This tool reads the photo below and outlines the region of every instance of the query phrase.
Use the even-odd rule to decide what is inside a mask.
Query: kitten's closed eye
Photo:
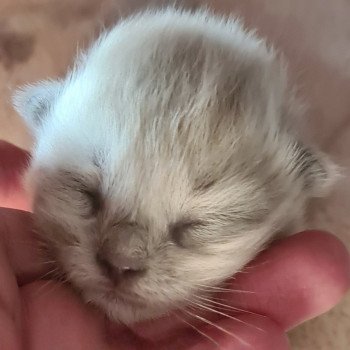
[[[90,174],[86,175],[71,171],[65,170],[60,170],[55,175],[57,182],[53,183],[51,187],[56,198],[57,199],[65,203],[65,205],[72,206],[72,210],[84,218],[90,218],[97,215],[102,206],[102,197],[99,189],[98,178],[96,178]]]
[[[92,210],[91,211],[91,215],[95,215],[98,213],[102,206],[102,201],[100,192],[96,189],[83,189],[81,192],[88,200]]]
[[[195,233],[194,231],[202,229],[206,225],[203,221],[191,219],[183,219],[174,223],[169,226],[169,230],[170,236],[173,242],[180,247],[186,248],[190,246],[190,235]]]

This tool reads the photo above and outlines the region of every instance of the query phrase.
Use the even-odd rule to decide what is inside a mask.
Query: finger
[[[220,349],[231,350],[270,350],[272,349],[285,350],[289,349],[287,337],[281,328],[272,321],[265,317],[254,315],[240,315],[240,322],[233,322],[227,319],[221,319],[212,325],[203,325],[197,328],[197,330],[183,331],[171,339],[166,339],[159,343],[157,349],[165,349],[170,350],[174,349],[209,350]]]
[[[237,293],[233,292],[222,296],[230,305],[259,313],[273,319],[284,329],[289,329],[307,320],[325,312],[339,302],[350,286],[350,264],[349,255],[343,244],[334,235],[316,231],[310,231],[297,234],[277,242],[264,252],[246,269],[246,273],[239,274],[231,284],[232,289],[253,292],[251,293]]]
[[[19,300],[20,300],[16,280],[11,267],[7,258],[7,253],[5,247],[0,240],[0,318],[0,349],[20,349],[20,344],[18,340],[21,339],[21,329],[20,314],[21,306]]]
[[[0,141],[0,206],[26,210],[30,210],[30,204],[22,184],[22,176],[29,163],[29,153],[19,148],[4,141]]]
[[[8,260],[14,275],[17,277],[17,283],[21,284],[26,283],[39,277],[45,274],[48,267],[44,262],[39,244],[35,237],[33,230],[32,216],[29,212],[20,211],[12,209],[0,208],[0,239],[6,252]]]

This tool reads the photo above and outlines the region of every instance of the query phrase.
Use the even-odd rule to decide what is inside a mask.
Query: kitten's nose
[[[105,275],[109,277],[112,281],[117,282],[121,280],[121,279],[134,277],[145,271],[146,267],[147,254],[146,249],[146,243],[144,237],[146,237],[146,233],[140,228],[134,225],[120,224],[114,230],[110,229],[108,232],[108,236],[103,238],[103,240],[100,244],[96,257],[96,259],[101,269]]]
[[[96,258],[98,264],[105,275],[109,278],[115,283],[119,282],[122,279],[126,278],[130,278],[138,275],[145,270],[145,266],[144,262],[140,259],[117,255],[109,256],[101,251],[97,253]]]

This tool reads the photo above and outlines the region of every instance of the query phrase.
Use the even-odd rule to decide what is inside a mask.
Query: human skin
[[[289,348],[286,333],[291,328],[330,309],[341,299],[350,286],[350,260],[348,252],[341,242],[331,234],[317,231],[302,232],[274,243],[271,247],[259,255],[245,270],[225,285],[231,292],[220,291],[217,295],[221,302],[231,307],[221,311],[230,317],[212,313],[198,313],[200,317],[209,320],[207,324],[197,318],[188,318],[182,314],[171,315],[162,319],[137,325],[130,329],[110,322],[98,311],[82,303],[67,284],[54,281],[44,281],[40,278],[47,273],[48,267],[40,253],[40,248],[33,231],[32,215],[22,210],[29,210],[30,204],[21,186],[20,175],[28,163],[28,154],[6,143],[0,142],[0,205],[11,209],[0,209],[0,348],[7,350],[27,349],[32,350],[58,350],[156,349],[188,349],[199,350],[216,349],[218,344],[224,349],[284,350]],[[188,323],[196,327],[198,331],[190,327]]]

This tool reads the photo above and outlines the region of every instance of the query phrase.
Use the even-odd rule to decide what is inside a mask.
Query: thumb
[[[28,166],[30,157],[29,153],[15,146],[0,140],[0,206],[5,207],[30,211],[30,202],[28,196],[27,196],[22,184],[22,176]]]

